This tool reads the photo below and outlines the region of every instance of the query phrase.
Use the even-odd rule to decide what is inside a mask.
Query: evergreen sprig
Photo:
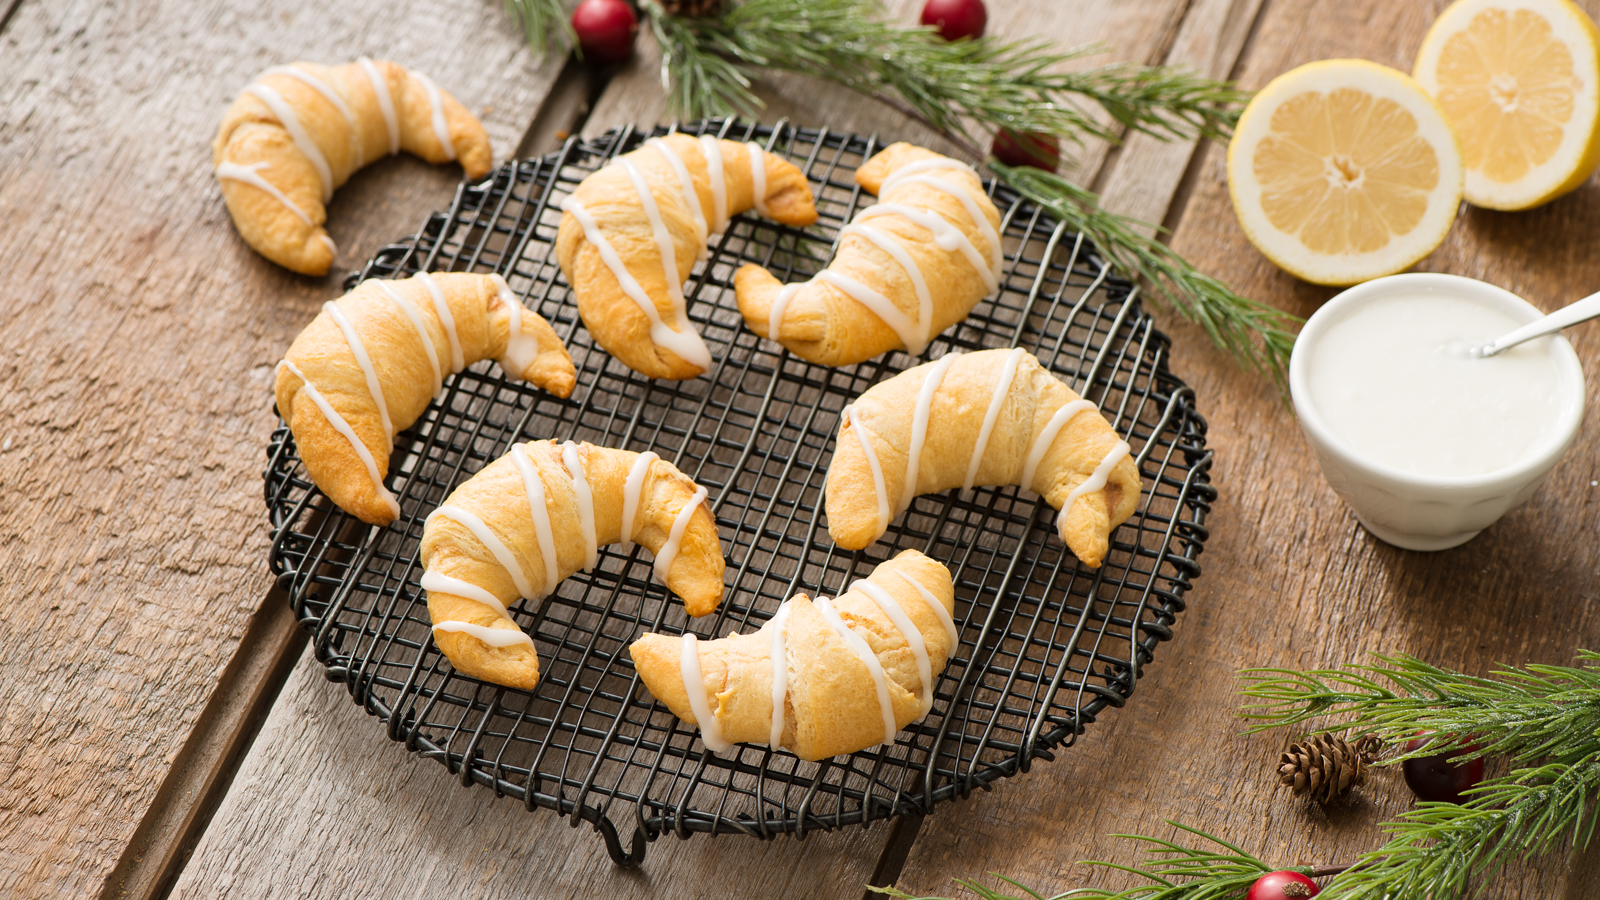
[[[1523,668],[1501,667],[1490,677],[1471,676],[1437,667],[1410,656],[1376,657],[1374,663],[1327,670],[1246,669],[1239,674],[1247,683],[1240,693],[1257,702],[1246,705],[1239,714],[1253,722],[1251,732],[1299,724],[1330,715],[1337,718],[1322,730],[1373,731],[1390,742],[1407,740],[1420,732],[1439,736],[1431,743],[1444,744],[1450,736],[1469,735],[1480,749],[1475,755],[1507,756],[1515,766],[1559,756],[1575,747],[1600,749],[1600,653],[1578,651],[1581,667],[1532,665]],[[1438,752],[1430,746],[1412,755]]]
[[[1060,176],[1034,168],[1009,167],[991,159],[989,166],[1022,195],[1047,209],[1074,230],[1086,235],[1114,265],[1135,278],[1145,278],[1182,315],[1201,326],[1216,344],[1249,369],[1269,375],[1281,391],[1287,391],[1287,366],[1295,338],[1290,328],[1301,319],[1238,294],[1222,282],[1196,270],[1183,257],[1153,236],[1160,227],[1105,210],[1097,195]]]
[[[1054,134],[1077,143],[1091,136],[1117,142],[1126,128],[1162,137],[1226,137],[1237,120],[1239,105],[1249,96],[1228,83],[1202,77],[1186,69],[1120,63],[1066,72],[1061,66],[1106,50],[1098,45],[1060,50],[1047,40],[1011,41],[993,38],[948,42],[930,28],[902,26],[889,20],[879,0],[743,0],[716,17],[693,18],[668,16],[656,0],[641,0],[663,54],[662,75],[675,111],[686,118],[756,113],[763,104],[750,88],[758,69],[784,70],[829,80],[896,105],[940,131],[976,142],[999,127]],[[1095,105],[1109,115],[1109,124],[1094,114]]]
[[[1015,880],[993,873],[1002,882],[1023,891],[1027,898],[1011,895],[972,880],[960,879],[956,882],[985,900],[1068,900],[1072,898],[1092,898],[1096,900],[1240,900],[1256,880],[1268,872],[1286,869],[1310,876],[1319,874],[1318,870],[1304,866],[1274,868],[1241,848],[1201,830],[1168,820],[1168,825],[1202,839],[1205,843],[1192,846],[1179,841],[1136,835],[1113,835],[1143,844],[1148,858],[1133,867],[1091,860],[1083,864],[1132,873],[1148,882],[1120,891],[1092,888],[1078,888],[1047,896]],[[903,900],[943,900],[929,897],[914,898],[893,888],[873,888],[878,892]]]
[[[536,52],[541,54],[548,49],[552,39],[559,37],[564,47],[576,47],[577,43],[569,19],[570,13],[566,8],[564,0],[505,0],[507,6],[515,15],[523,28],[527,41]]]

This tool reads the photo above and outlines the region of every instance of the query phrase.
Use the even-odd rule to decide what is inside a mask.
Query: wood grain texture
[[[378,723],[351,703],[343,688],[326,683],[309,650],[297,667],[206,834],[175,887],[172,898],[247,898],[289,896],[308,899],[356,897],[475,898],[721,898],[725,897],[800,898],[858,896],[872,874],[888,825],[765,842],[739,836],[662,838],[651,845],[641,869],[623,871],[611,863],[600,837],[585,823],[575,828],[549,811],[528,812],[521,803],[476,787],[465,789],[435,761],[422,759],[387,739]]]
[[[1233,672],[1246,666],[1325,667],[1361,659],[1366,652],[1404,652],[1479,674],[1498,663],[1570,663],[1577,648],[1599,646],[1600,552],[1593,539],[1600,506],[1600,432],[1595,380],[1590,378],[1589,409],[1579,441],[1531,501],[1461,548],[1433,555],[1397,550],[1367,535],[1326,484],[1294,421],[1264,381],[1239,372],[1196,328],[1157,313],[1174,341],[1173,369],[1196,387],[1199,408],[1209,417],[1220,499],[1211,518],[1203,575],[1171,643],[1161,647],[1131,703],[1095,725],[1060,760],[928,819],[898,884],[912,893],[960,894],[950,879],[998,870],[1049,893],[1085,885],[1129,885],[1132,880],[1074,864],[1086,858],[1132,861],[1136,850],[1111,831],[1172,836],[1164,817],[1197,825],[1280,863],[1341,864],[1382,841],[1376,824],[1411,807],[1411,796],[1396,771],[1380,772],[1354,802],[1326,810],[1310,806],[1277,787],[1269,772],[1287,734],[1240,736]],[[1600,184],[1592,180],[1575,193],[1537,211],[1515,214],[1466,210],[1443,247],[1417,268],[1488,279],[1549,310],[1593,289],[1600,277],[1591,242],[1600,231]],[[1319,58],[1360,56],[1409,70],[1412,55],[1442,2],[1396,4],[1379,0],[1270,0],[1241,71],[1245,87],[1256,88],[1295,65]],[[1246,293],[1305,316],[1336,291],[1296,282],[1258,255],[1237,227],[1226,192],[1222,147],[1211,147],[1177,228],[1173,245],[1200,267]],[[1600,894],[1600,852],[1591,851],[1569,863],[1559,858],[1513,867],[1483,897],[1591,898]],[[1600,363],[1600,327],[1573,329],[1573,344],[1591,371]]]
[[[332,5],[23,3],[0,35],[0,268],[0,515],[0,835],[0,896],[83,896],[98,893],[161,788],[267,589],[266,530],[260,498],[264,443],[272,425],[268,376],[281,351],[322,302],[339,294],[338,276],[315,280],[294,276],[257,257],[236,237],[211,174],[210,141],[228,101],[264,66],[299,58],[330,62],[371,53],[419,66],[484,118],[499,154],[515,146],[556,67],[538,68],[498,4],[359,1]],[[460,172],[397,157],[360,174],[337,197],[329,213],[343,271],[450,199]]]

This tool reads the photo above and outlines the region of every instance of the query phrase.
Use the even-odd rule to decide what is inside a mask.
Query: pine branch
[[[1287,313],[1235,293],[1227,285],[1196,270],[1178,254],[1144,231],[1152,225],[1104,210],[1097,195],[1057,175],[1032,168],[1012,168],[991,160],[989,166],[1022,195],[1046,208],[1070,228],[1084,234],[1114,264],[1132,277],[1146,279],[1186,318],[1204,328],[1215,344],[1249,369],[1269,375],[1281,392],[1287,392],[1287,366],[1294,342],[1294,333],[1288,329],[1302,320]]]
[[[1421,732],[1441,736],[1434,742],[1444,746],[1452,736],[1468,735],[1479,748],[1473,755],[1507,755],[1517,765],[1551,757],[1559,758],[1569,748],[1600,747],[1600,654],[1581,650],[1578,655],[1582,667],[1531,665],[1522,669],[1503,667],[1486,679],[1439,668],[1409,656],[1377,657],[1374,664],[1305,672],[1276,669],[1250,669],[1239,673],[1248,683],[1240,693],[1259,702],[1246,705],[1239,714],[1254,721],[1251,732],[1304,723],[1327,715],[1337,719],[1324,730],[1374,731],[1389,741],[1406,740]],[[1439,752],[1433,746],[1411,755]]]
[[[1238,900],[1258,878],[1270,871],[1279,871],[1241,848],[1201,830],[1168,820],[1167,824],[1219,848],[1222,852],[1205,845],[1190,846],[1180,841],[1136,835],[1113,835],[1143,844],[1148,859],[1132,867],[1092,860],[1083,864],[1134,874],[1149,882],[1121,891],[1092,888],[1077,888],[1048,897],[1012,879],[993,873],[994,877],[1025,892],[1026,898],[1012,896],[969,880],[957,880],[958,884],[972,891],[984,900],[1068,900],[1072,898],[1093,898],[1097,900]],[[938,898],[915,898],[892,888],[873,888],[873,890],[903,900],[942,900]],[[1307,875],[1317,874],[1317,870],[1302,866],[1286,868]]]
[[[1350,870],[1338,877],[1319,895],[1327,900],[1381,900],[1404,897],[1463,897],[1497,875],[1511,853],[1521,856],[1541,855],[1558,848],[1570,850],[1587,845],[1596,826],[1594,799],[1600,795],[1600,752],[1589,752],[1570,763],[1554,762],[1538,767],[1518,769],[1506,777],[1483,783],[1465,805],[1425,803],[1384,827],[1394,836],[1386,845],[1363,856]]]
[[[897,95],[936,128],[984,144],[970,123],[1055,134],[1078,143],[1091,136],[1117,142],[1125,128],[1165,137],[1227,136],[1237,119],[1238,105],[1248,96],[1229,85],[1177,68],[1120,64],[1063,72],[1061,65],[1105,50],[1095,45],[1061,51],[1045,40],[1013,42],[992,38],[947,43],[928,28],[903,28],[889,21],[879,0],[743,0],[720,17],[677,18],[666,15],[656,0],[641,0],[663,51],[663,69],[676,112],[686,118],[753,113],[762,103],[749,88],[758,67],[792,71],[832,81],[868,95]],[[1112,122],[1101,122],[1090,105],[1105,110]],[[706,58],[720,56],[726,65],[711,65]]]
[[[516,16],[523,28],[528,43],[538,54],[547,51],[552,39],[558,36],[563,46],[576,47],[577,43],[569,20],[569,13],[561,0],[505,0],[507,6]]]

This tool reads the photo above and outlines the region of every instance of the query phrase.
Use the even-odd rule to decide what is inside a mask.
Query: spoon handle
[[[1532,339],[1551,334],[1574,324],[1593,318],[1600,317],[1600,293],[1595,293],[1499,338],[1484,347],[1480,354],[1484,356],[1491,356]]]

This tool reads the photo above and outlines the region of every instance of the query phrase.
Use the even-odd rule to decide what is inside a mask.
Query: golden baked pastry
[[[907,508],[915,496],[960,487],[1016,485],[1035,492],[1060,511],[1056,524],[1062,538],[1084,564],[1099,568],[1108,551],[1110,531],[1134,513],[1142,489],[1140,476],[1129,449],[1091,402],[1082,399],[1024,350],[995,349],[967,354],[948,354],[937,361],[909,369],[868,389],[845,409],[826,483],[825,506],[831,536],[839,546],[852,550],[866,547],[883,535],[892,517]]]
[[[315,484],[339,506],[371,525],[386,525],[399,515],[398,505],[384,485],[395,434],[414,423],[441,389],[443,378],[483,359],[497,359],[508,376],[526,380],[562,398],[572,394],[576,371],[568,353],[546,320],[522,306],[500,275],[424,273],[402,281],[367,280],[336,301],[324,304],[322,312],[298,335],[277,367],[275,391],[278,411],[293,432],[302,461]]]
[[[559,264],[577,299],[578,312],[597,343],[632,369],[650,378],[691,379],[711,369],[711,354],[687,315],[682,288],[696,262],[707,254],[709,236],[722,233],[730,217],[753,207],[767,219],[802,227],[816,222],[817,214],[809,185],[796,166],[754,144],[677,134],[652,139],[585,178],[565,201],[556,244]]]
[[[708,492],[656,455],[568,442],[534,441],[520,444],[457,487],[427,519],[420,549],[425,571],[422,577],[436,643],[459,672],[495,683],[529,690],[537,684],[540,670],[532,641],[507,614],[506,607],[518,598],[538,599],[552,593],[561,580],[596,563],[598,546],[634,541],[653,552],[655,577],[681,597],[690,616],[702,616],[714,611],[722,598],[724,565],[716,524],[704,501]]]
[[[468,178],[481,178],[492,166],[491,148],[482,124],[455,99],[420,72],[409,71],[392,62],[364,59],[335,67],[302,62],[268,68],[236,98],[224,116],[213,146],[215,173],[236,228],[248,244],[270,260],[304,275],[326,274],[334,258],[335,248],[324,227],[326,205],[334,190],[365,164],[403,149],[433,164],[459,160]]]
[[[774,339],[804,360],[831,366],[853,365],[897,348],[920,357],[932,337],[964,319],[981,299],[997,289],[1002,257],[999,214],[972,167],[903,141],[885,148],[858,169],[854,178],[879,201],[861,210],[841,232],[837,253],[828,266],[808,281],[784,285],[762,267],[746,263],[735,275],[737,302],[748,327],[758,335]]]
[[[957,643],[952,576],[946,567],[912,549],[880,565],[834,600],[795,595],[759,631],[700,642],[692,635],[644,634],[629,647],[636,668],[649,691],[683,721],[698,726],[705,746],[716,752],[734,743],[759,743],[790,749],[803,760],[818,760],[891,742],[900,729],[926,715],[931,707],[933,680],[942,672]]]

